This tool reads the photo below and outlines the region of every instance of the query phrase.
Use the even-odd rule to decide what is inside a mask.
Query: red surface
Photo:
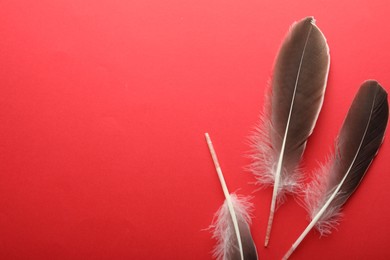
[[[47,0],[33,1],[1,0],[0,8],[0,259],[210,259],[214,243],[206,229],[224,198],[203,135],[207,131],[211,134],[230,191],[240,189],[240,194],[251,194],[253,177],[242,169],[250,162],[243,156],[248,150],[247,137],[255,125],[264,100],[265,88],[272,72],[272,64],[280,43],[291,23],[308,15],[314,15],[318,25],[326,35],[331,51],[331,68],[325,102],[315,131],[308,144],[304,169],[310,173],[326,157],[351,102],[360,84],[366,79],[377,79],[390,92],[390,26],[388,21],[389,5],[387,1],[232,1],[228,0],[160,1],[57,1]],[[320,239],[317,233],[311,232],[290,259],[389,259],[388,242],[390,238],[390,184],[389,165],[390,141],[386,140],[360,187],[345,207],[343,220],[337,231],[328,237]],[[254,194],[255,206],[253,232],[261,259],[280,259],[308,223],[305,211],[290,197],[276,214],[270,246],[267,250],[263,245],[272,189],[265,189]]]

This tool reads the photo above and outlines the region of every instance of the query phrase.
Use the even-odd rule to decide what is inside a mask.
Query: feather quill
[[[250,157],[254,160],[249,167],[260,185],[273,185],[273,192],[265,242],[265,246],[268,245],[276,204],[281,204],[285,194],[296,192],[300,184],[301,175],[299,169],[299,164],[305,148],[307,139],[311,135],[322,106],[330,63],[329,50],[325,37],[316,25],[314,18],[308,17],[293,24],[280,49],[274,67],[274,73],[271,84],[271,92],[268,98],[270,102],[265,107],[265,114],[261,117],[262,125],[256,130],[253,139],[254,154]]]
[[[307,187],[306,192],[305,203],[311,218],[311,222],[284,257],[286,260],[314,226],[321,234],[329,234],[331,230],[339,221],[341,208],[358,186],[378,151],[380,146],[383,141],[388,119],[389,110],[388,106],[387,93],[376,81],[371,80],[363,83],[354,99],[346,117],[335,144],[335,153],[326,164],[316,172],[316,179]]]
[[[251,235],[249,226],[251,222],[250,215],[252,207],[248,197],[238,196],[235,194],[230,194],[228,190],[212,143],[208,133],[206,133],[205,136],[219,179],[225,196],[225,201],[218,211],[216,213],[213,222],[210,227],[213,229],[213,237],[218,241],[213,253],[214,257],[220,260],[257,260],[258,257],[255,245]]]

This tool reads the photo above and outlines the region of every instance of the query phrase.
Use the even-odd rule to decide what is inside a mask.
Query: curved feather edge
[[[225,201],[215,214],[212,223],[209,227],[212,230],[213,238],[217,240],[217,244],[213,250],[213,256],[219,260],[229,260],[240,259],[240,254],[234,227],[226,199]],[[253,210],[253,205],[250,201],[251,197],[237,195],[232,193],[230,197],[237,219],[240,229],[240,233],[243,246],[244,259],[247,260],[258,259],[256,248],[252,238],[250,234],[251,214]]]

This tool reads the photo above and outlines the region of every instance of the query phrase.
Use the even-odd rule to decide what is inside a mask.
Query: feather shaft
[[[223,174],[215,151],[209,135],[208,133],[205,133],[205,137],[215,166],[219,179],[221,185],[223,190],[228,207],[230,215],[231,216],[234,227],[235,232],[239,247],[241,260],[244,260],[244,258],[242,242],[239,228],[237,218],[227,186],[223,176]]]

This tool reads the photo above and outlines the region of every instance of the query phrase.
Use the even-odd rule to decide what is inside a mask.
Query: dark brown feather
[[[273,192],[265,243],[267,247],[272,226],[273,218],[276,207],[276,201],[281,202],[286,193],[296,192],[300,186],[302,177],[298,167],[308,139],[313,130],[322,106],[329,68],[330,59],[328,46],[325,37],[315,24],[314,18],[308,17],[298,22],[293,24],[281,47],[275,63],[270,102],[267,113],[262,119],[264,124],[258,131],[254,138],[255,154],[252,156],[254,160],[250,167],[260,185],[273,185]]]
[[[348,175],[340,189],[339,193],[329,206],[332,207],[341,207],[358,186],[375,156],[383,140],[388,120],[389,111],[386,91],[375,81],[366,81],[359,90],[353,102],[340,132],[336,145],[337,150],[335,156],[334,162],[331,168],[332,179],[328,187],[329,191],[339,183],[340,183],[347,173]]]
[[[334,226],[338,223],[340,215],[341,208],[359,185],[377,153],[383,141],[388,121],[389,111],[387,96],[386,91],[375,81],[371,80],[363,83],[355,97],[346,117],[336,142],[334,155],[325,166],[322,167],[316,174],[316,179],[309,184],[306,190],[306,196],[305,200],[308,211],[312,220],[303,232],[294,243],[283,259],[287,259],[295,250],[314,226],[322,234],[329,234]]]
[[[327,164],[316,173],[316,179],[306,188],[306,205],[312,219],[315,223],[316,228],[323,234],[329,234],[334,225],[338,223],[341,208],[358,186],[378,151],[383,140],[388,120],[389,112],[387,93],[376,81],[371,80],[363,83],[355,97],[346,117],[335,144],[335,150],[334,154]]]

